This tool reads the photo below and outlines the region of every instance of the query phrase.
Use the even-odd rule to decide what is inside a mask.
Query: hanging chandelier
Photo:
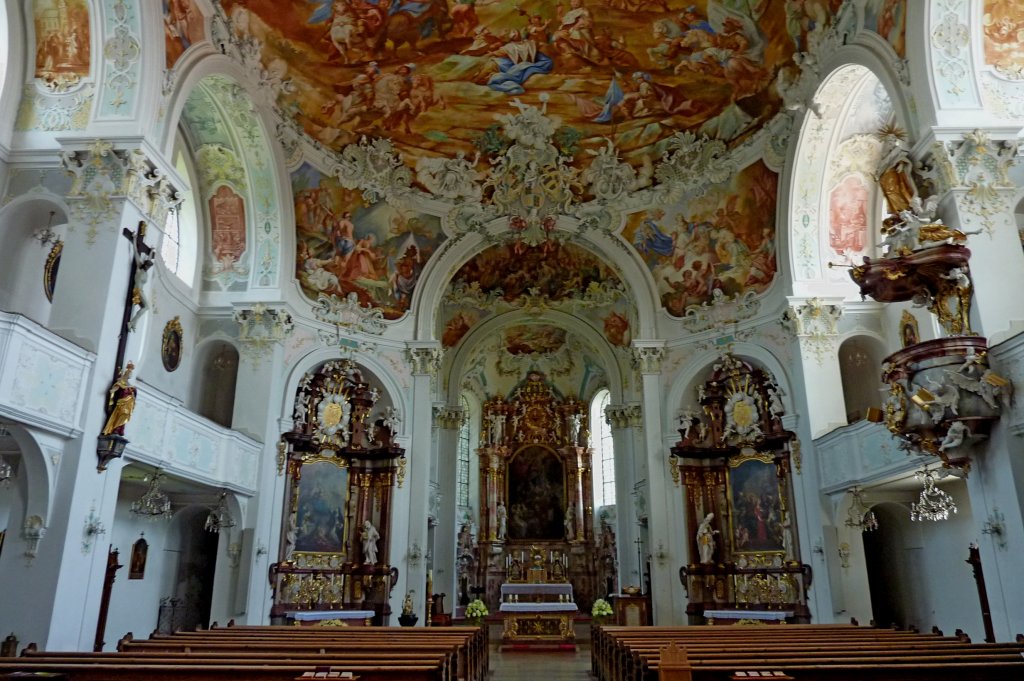
[[[209,532],[218,533],[223,529],[228,529],[235,526],[236,522],[228,510],[226,500],[227,491],[222,489],[218,503],[215,507],[211,508],[205,523],[205,530]]]
[[[164,518],[169,520],[172,515],[170,498],[160,489],[159,484],[164,472],[157,468],[147,490],[140,498],[132,503],[130,509],[133,514],[151,519]]]
[[[948,519],[950,513],[957,514],[957,507],[952,498],[949,494],[935,486],[935,473],[926,469],[916,473],[917,478],[923,481],[924,487],[920,495],[918,502],[911,505],[911,521],[929,520],[936,521]]]
[[[855,486],[848,490],[854,498],[848,511],[848,517],[845,522],[846,526],[853,528],[859,529],[863,532],[868,531],[875,531],[878,527],[878,523],[875,514],[863,502],[863,492],[859,486]]]

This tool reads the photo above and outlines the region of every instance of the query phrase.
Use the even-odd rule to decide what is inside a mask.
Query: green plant
[[[467,605],[465,613],[467,618],[474,619],[480,619],[487,616],[489,612],[483,601],[479,599],[475,599]]]
[[[599,598],[594,601],[592,608],[592,616],[596,618],[612,616],[613,612],[612,608],[606,600]]]

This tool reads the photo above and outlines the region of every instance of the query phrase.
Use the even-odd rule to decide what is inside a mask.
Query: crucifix
[[[638,559],[638,576],[641,586],[641,594],[643,591],[643,579],[644,575],[643,562],[643,556],[642,547],[643,541],[641,537],[637,537],[634,543],[637,545]]]
[[[145,291],[149,271],[155,261],[153,248],[145,243],[146,221],[140,221],[136,232],[126,228],[121,232],[132,246],[132,260],[130,266],[126,300],[120,325],[113,380],[109,391],[105,414],[105,423],[98,438],[97,451],[99,461],[97,471],[104,471],[109,461],[122,455],[128,441],[124,436],[124,428],[131,416],[135,403],[136,389],[129,382],[133,367],[131,362],[125,363],[125,358],[128,334],[134,330],[136,322],[150,307]]]

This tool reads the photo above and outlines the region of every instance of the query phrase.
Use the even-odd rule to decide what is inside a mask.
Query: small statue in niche
[[[507,510],[503,502],[499,501],[496,508],[497,530],[496,538],[499,540],[505,540],[507,533],[507,519],[508,517]]]
[[[379,532],[369,520],[365,520],[363,526],[361,533],[361,537],[364,560],[364,564],[375,564],[377,561],[377,544],[380,537]]]
[[[575,512],[572,506],[568,506],[565,513],[564,520],[565,536],[566,540],[571,541],[576,538],[575,523]]]
[[[573,414],[568,417],[568,430],[569,440],[571,445],[577,445],[579,442],[581,428],[582,418],[580,414]]]
[[[696,540],[701,564],[712,564],[715,547],[715,534],[718,534],[718,530],[712,528],[711,524],[714,518],[714,513],[708,513],[699,525],[696,535]]]

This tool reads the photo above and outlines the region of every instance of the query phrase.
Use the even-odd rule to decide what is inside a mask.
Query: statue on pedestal
[[[364,564],[375,564],[377,561],[377,543],[380,537],[378,531],[370,521],[366,520],[363,525],[361,533],[361,537],[364,560]]]
[[[112,409],[106,423],[101,431],[101,435],[114,435],[123,436],[125,427],[131,416],[135,405],[137,389],[129,383],[134,367],[133,363],[129,362],[120,373],[117,379],[111,386],[108,393],[108,406]]]
[[[714,535],[718,534],[718,530],[712,529],[711,524],[714,518],[714,513],[708,513],[700,524],[696,534],[696,538],[701,564],[712,564],[715,547],[715,539]]]
[[[501,540],[505,540],[507,533],[507,510],[503,502],[498,502],[496,510],[497,528],[496,539]]]

